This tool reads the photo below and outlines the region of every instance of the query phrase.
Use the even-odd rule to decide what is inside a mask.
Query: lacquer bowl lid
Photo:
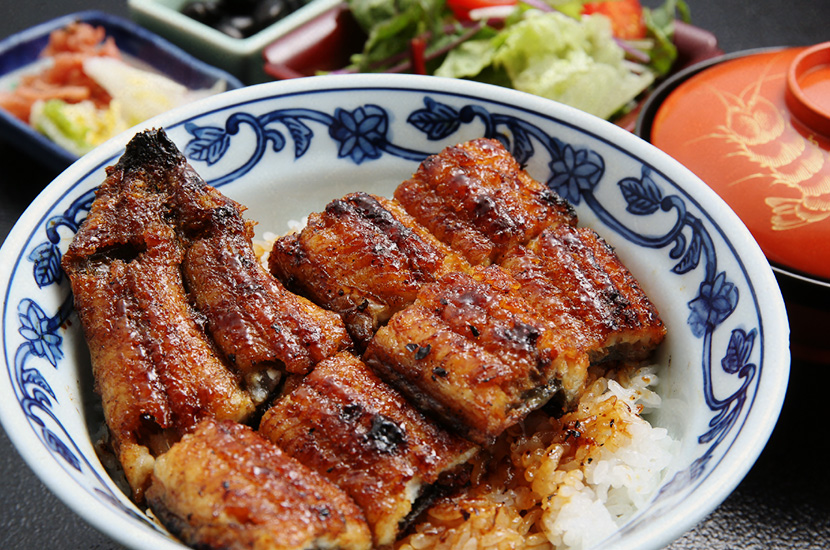
[[[649,112],[643,112],[650,119],[639,127],[641,135],[683,163],[714,189],[736,212],[748,227],[773,265],[782,270],[830,287],[830,43],[807,48],[788,48],[750,52],[716,61],[679,77],[668,92],[658,94]]]

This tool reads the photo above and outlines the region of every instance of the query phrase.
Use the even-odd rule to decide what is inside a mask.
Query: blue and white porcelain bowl
[[[228,92],[170,112],[143,125],[164,128],[206,180],[249,208],[246,215],[257,221],[259,234],[284,232],[290,223],[354,189],[388,195],[427,155],[464,140],[487,135],[502,140],[537,179],[545,182],[575,205],[582,223],[593,227],[612,244],[657,305],[668,328],[668,338],[659,350],[661,410],[650,419],[680,441],[680,448],[651,502],[602,545],[604,549],[659,549],[687,531],[726,498],[753,465],[773,429],[784,398],[789,372],[788,325],[782,299],[768,262],[740,220],[702,181],[658,149],[612,124],[538,97],[470,82],[403,75],[356,75],[316,77],[271,83]],[[49,488],[88,521],[128,548],[165,550],[182,547],[134,506],[101,464],[94,448],[102,423],[98,399],[93,393],[88,355],[59,260],[89,208],[95,190],[132,135],[132,130],[81,158],[45,189],[21,218],[1,248],[0,269],[3,374],[0,378],[0,411],[3,425],[23,457]]]

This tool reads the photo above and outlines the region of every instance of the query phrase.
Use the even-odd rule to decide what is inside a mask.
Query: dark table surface
[[[822,449],[828,448],[820,410],[827,400],[822,384],[830,374],[830,361],[800,356],[794,357],[786,402],[774,433],[756,464],[730,497],[696,527],[671,545],[670,550],[701,549],[759,550],[764,549],[830,549],[830,469]],[[114,550],[123,548],[85,523],[44,487],[13,449],[4,431],[0,430],[0,550],[15,550],[48,548],[53,550],[86,549]],[[825,0],[754,0],[750,2],[723,0],[688,0],[694,25],[713,32],[725,53],[763,47],[807,45],[830,40],[830,3]],[[4,239],[22,212],[36,195],[57,174],[15,149],[12,144],[0,142],[0,239]],[[63,14],[88,9],[97,9],[118,15],[127,16],[126,2],[115,0],[28,0],[24,2],[0,0],[0,38]]]

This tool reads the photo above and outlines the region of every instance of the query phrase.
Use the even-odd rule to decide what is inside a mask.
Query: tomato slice
[[[600,2],[590,2],[583,5],[583,14],[601,14],[606,16],[610,19],[614,36],[621,39],[640,39],[646,36],[646,28],[643,16],[643,9],[639,0],[607,0]]]
[[[518,4],[518,0],[447,0],[447,5],[459,20],[465,20],[469,19],[469,13],[474,10],[484,8],[500,6],[510,6]]]

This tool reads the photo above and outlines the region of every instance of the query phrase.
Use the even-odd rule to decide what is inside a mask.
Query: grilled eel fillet
[[[523,171],[509,152],[497,140],[477,139],[448,148],[424,161],[413,176],[396,189],[394,196],[411,215],[440,239],[475,264],[497,263],[513,275],[522,285],[520,293],[553,321],[571,327],[575,347],[588,353],[593,362],[615,359],[639,360],[644,358],[665,337],[665,329],[656,309],[643,292],[635,279],[609,246],[592,229],[577,227],[577,217],[567,203]]]
[[[186,251],[182,267],[186,284],[198,310],[205,318],[207,329],[227,360],[243,375],[246,385],[258,403],[264,401],[279,381],[281,373],[305,374],[319,361],[344,349],[351,348],[352,342],[338,314],[323,309],[304,298],[290,292],[261,266],[252,248],[253,224],[243,219],[241,206],[206,184],[190,169],[174,189],[171,198],[180,234],[186,242]]]
[[[250,375],[258,369],[266,372],[280,361],[298,370],[310,368],[312,360],[296,361],[294,350],[319,347],[333,354],[350,342],[340,319],[285,291],[265,274],[244,247],[250,244],[250,227],[240,219],[241,208],[205,185],[161,130],[137,134],[118,163],[110,167],[87,217],[61,262],[70,280],[76,307],[89,348],[96,388],[101,395],[112,444],[137,502],[141,502],[155,458],[205,417],[243,421],[251,416],[264,393]],[[271,330],[292,343],[261,353],[260,343],[252,336]],[[243,315],[266,303],[268,316]],[[235,356],[247,359],[239,373],[233,368]],[[208,293],[218,284],[226,284],[223,296]],[[284,312],[290,321],[275,323],[277,312]],[[228,308],[220,312],[218,301]]]
[[[375,547],[390,545],[412,519],[434,499],[467,479],[462,467],[478,450],[469,442],[451,435],[426,419],[396,391],[384,383],[353,354],[343,352],[318,364],[291,393],[281,398],[263,416],[259,431],[296,459],[317,471],[349,494],[363,511],[373,532]]]
[[[141,150],[129,149],[124,158],[109,170],[87,217],[61,261],[71,282],[75,305],[89,347],[96,388],[101,395],[112,446],[121,463],[136,500],[141,501],[155,457],[203,418],[209,416],[240,421],[252,415],[255,406],[235,374],[228,370],[189,304],[180,269],[186,251],[169,220],[164,177],[150,166],[143,167]]]
[[[397,188],[394,196],[413,218],[475,265],[493,267],[471,272],[476,285],[464,294],[456,287],[464,277],[446,277],[423,292],[413,305],[395,315],[368,346],[364,360],[412,399],[476,441],[485,442],[554,395],[558,396],[551,409],[568,409],[583,391],[589,364],[617,360],[643,360],[663,339],[666,331],[657,311],[611,248],[592,229],[577,227],[577,217],[569,205],[523,171],[506,149],[496,140],[478,139],[451,147],[425,160],[412,177]],[[489,371],[510,372],[508,367],[493,367],[479,346],[492,344],[510,349],[510,337],[519,333],[508,324],[490,333],[491,341],[474,335],[457,323],[482,303],[489,319],[499,319],[513,307],[521,307],[534,321],[517,320],[532,327],[524,361],[539,353],[535,368],[532,361],[514,365],[518,370],[504,378],[480,374]],[[487,390],[479,384],[486,379]]]
[[[394,315],[387,325],[379,329],[363,356],[364,361],[420,408],[436,416],[455,431],[477,443],[489,444],[508,427],[518,422],[531,411],[543,405],[566,385],[576,391],[583,386],[588,365],[585,354],[561,348],[557,328],[540,316],[527,301],[518,294],[516,281],[497,266],[477,267],[472,274],[452,273],[424,286],[414,304]]]
[[[369,342],[375,331],[395,313],[413,301],[421,285],[447,272],[469,270],[469,264],[410,217],[395,201],[363,193],[354,193],[328,204],[323,212],[311,214],[304,230],[277,239],[269,255],[269,270],[288,288],[341,315],[352,337],[361,349]]]
[[[150,507],[172,533],[194,548],[232,550],[310,550],[315,549],[369,550],[372,545],[371,535],[361,511],[346,494],[314,471],[295,460],[248,427],[234,422],[206,419],[156,461],[147,497]]]
[[[515,158],[496,140],[482,138],[449,147],[423,161],[413,176],[399,185],[393,195],[407,212],[439,239],[467,258],[472,264],[485,265],[496,262],[505,251],[518,244],[525,244],[548,226],[561,224],[576,225],[577,217],[570,204],[522,170]]]
[[[525,247],[515,247],[502,257],[500,265],[520,283],[519,293],[533,305],[534,309],[561,328],[561,332],[571,337],[570,348],[588,353],[589,361],[594,364],[614,360],[643,361],[665,337],[666,329],[655,306],[648,298],[633,275],[622,263],[611,247],[594,231],[588,228],[559,225],[545,230]]]

